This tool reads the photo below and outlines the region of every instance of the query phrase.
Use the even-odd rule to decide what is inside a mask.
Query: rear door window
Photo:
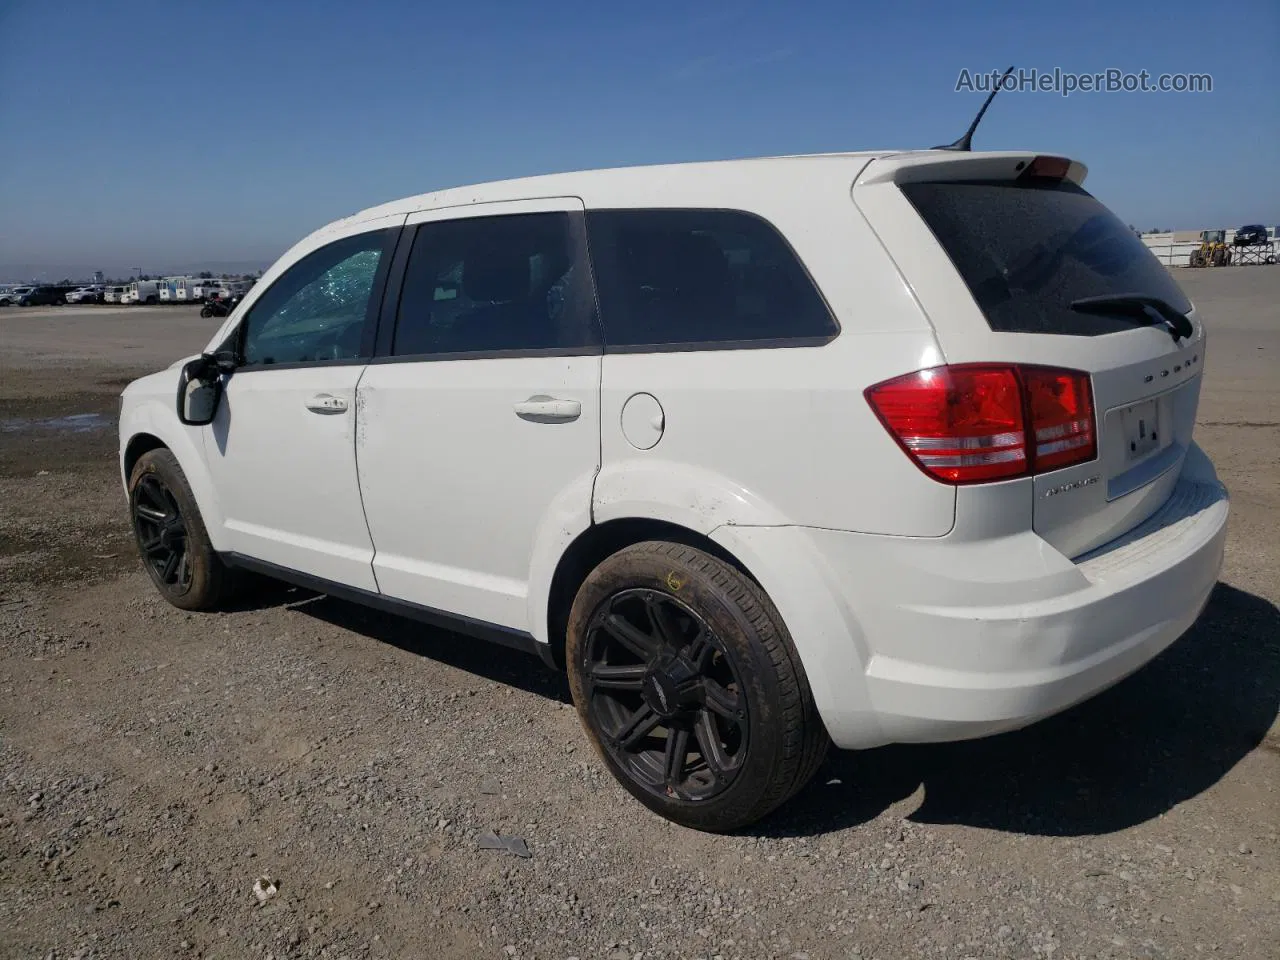
[[[419,225],[406,269],[392,348],[394,356],[467,355],[520,352],[599,353],[599,340],[589,274],[580,251],[581,229],[575,233],[569,213],[553,212],[442,220]]]
[[[1074,311],[1070,303],[1081,298],[1137,294],[1160,298],[1183,313],[1192,307],[1167,271],[1133,232],[1090,193],[1067,181],[908,182],[900,188],[940,242],[968,286],[992,330],[1000,332],[1092,336],[1132,329],[1140,321],[1121,313],[1110,315]]]
[[[588,237],[595,271],[607,349],[635,350],[816,345],[827,342],[839,332],[833,316],[793,251],[774,227],[759,217],[742,211],[703,209],[597,210],[587,213]]]

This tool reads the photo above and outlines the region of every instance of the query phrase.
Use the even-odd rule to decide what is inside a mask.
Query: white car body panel
[[[230,377],[214,423],[203,431],[205,460],[221,501],[227,548],[235,553],[364,590],[378,590],[370,568],[374,549],[363,514],[355,460],[355,392],[364,364],[267,369],[242,370]],[[345,401],[345,409],[331,414],[315,412],[305,404],[321,395]]]
[[[897,186],[914,178],[984,177],[1035,155],[925,152],[830,155],[593,171],[458,188],[395,201],[326,226],[299,242],[268,270],[209,343],[221,347],[259,296],[302,256],[341,236],[388,226],[519,211],[691,207],[746,210],[774,224],[814,279],[842,332],[825,346],[625,352],[597,356],[408,360],[233,373],[219,418],[211,428],[181,427],[173,411],[176,370],[143,379],[126,390],[121,421],[122,450],[138,434],[155,436],[173,449],[186,471],[215,547],[388,598],[523,632],[545,647],[552,582],[566,549],[595,526],[623,520],[658,520],[706,537],[738,561],[768,592],[794,639],[824,723],[837,745],[851,747],[981,736],[1033,722],[1115,683],[1173,642],[1199,615],[1221,567],[1227,495],[1191,437],[1206,340],[1202,321],[1181,345],[1155,327],[1090,338],[994,333],[942,246]],[[959,488],[935,481],[911,462],[870,409],[862,391],[879,381],[939,364],[977,361],[1043,364],[1090,372],[1101,440],[1098,460],[1040,475]],[[1154,396],[1168,396],[1173,443],[1132,467],[1116,452],[1108,419],[1128,404]],[[578,402],[582,416],[569,423],[527,423],[513,405],[539,394]],[[623,407],[637,393],[657,399],[642,426],[660,436],[647,450],[627,439]],[[302,406],[317,391],[347,399],[348,414],[320,417]],[[1072,163],[1069,178],[1083,180],[1084,166]]]
[[[378,546],[373,566],[383,594],[527,632],[533,625],[528,607],[528,582],[540,534],[553,536],[566,525],[583,529],[590,521],[591,487],[599,462],[599,357],[575,357],[371,364],[359,387],[358,453],[369,528]],[[512,409],[516,403],[541,393],[581,403],[582,415],[571,423],[537,423],[520,419]]]

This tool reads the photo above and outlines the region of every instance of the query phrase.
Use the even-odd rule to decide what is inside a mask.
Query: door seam
[[[371,575],[378,593],[383,593],[376,571],[376,561],[378,549],[368,518],[363,488],[363,480],[360,465],[360,444],[364,423],[364,403],[361,388],[363,379],[370,368],[366,363],[357,379],[353,392],[353,407],[352,414],[354,419],[352,436],[354,464],[362,514],[373,551],[369,562]]]

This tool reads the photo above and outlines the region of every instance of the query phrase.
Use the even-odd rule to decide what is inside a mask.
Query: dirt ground
[[[1197,436],[1233,493],[1232,518],[1223,579],[1198,625],[1152,665],[1095,700],[1024,731],[976,742],[832,754],[808,790],[760,827],[730,838],[696,834],[655,819],[611,781],[579,732],[564,683],[532,658],[285,588],[264,589],[234,613],[189,615],[160,602],[135,557],[115,462],[117,393],[130,379],[199,349],[216,325],[183,308],[0,310],[0,956],[7,958],[167,957],[254,958],[775,958],[1280,957],[1280,267],[1176,272],[1212,329]],[[488,829],[525,838],[531,858],[477,849],[477,836]],[[278,892],[260,905],[252,889],[263,876]]]

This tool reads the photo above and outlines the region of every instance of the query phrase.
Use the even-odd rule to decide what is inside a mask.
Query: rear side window
[[[589,275],[580,247],[581,230],[575,235],[569,214],[557,212],[459,219],[427,223],[419,226],[407,265],[401,296],[392,353],[397,356],[474,354],[495,352],[600,349]]]
[[[1092,195],[1067,181],[981,182],[924,182],[903,184],[901,189],[940,242],[968,286],[994,332],[1094,336],[1131,329],[1137,321],[1122,314],[1104,315],[1071,310],[1071,302],[1088,297],[1133,294],[1159,297],[1183,313],[1192,307],[1166,270],[1133,232]]]
[[[759,217],[741,211],[688,209],[598,210],[587,214],[588,237],[596,275],[606,347],[638,349],[743,346],[817,345],[829,341],[839,329],[806,271],[776,229]]]

